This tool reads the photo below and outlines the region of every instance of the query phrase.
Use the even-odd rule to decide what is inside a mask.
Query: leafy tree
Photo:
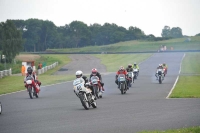
[[[0,42],[1,46],[2,54],[6,56],[6,59],[10,64],[12,61],[18,53],[22,50],[23,46],[23,41],[22,36],[20,31],[18,30],[17,29],[15,25],[11,20],[7,20],[4,24],[4,22],[0,23],[0,32],[1,30],[0,38]]]
[[[182,29],[178,27],[173,27],[170,32],[171,36],[171,37],[175,38],[179,38],[183,36],[182,33]]]
[[[161,36],[164,37],[171,37],[171,31],[170,33],[171,30],[169,26],[164,26],[164,28],[162,30]]]

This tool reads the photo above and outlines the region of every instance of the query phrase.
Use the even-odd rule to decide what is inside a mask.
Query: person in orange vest
[[[21,70],[22,76],[25,76],[25,69],[26,69],[24,65],[22,64]]]

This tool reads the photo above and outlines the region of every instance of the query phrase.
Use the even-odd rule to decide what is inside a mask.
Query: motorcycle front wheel
[[[91,104],[93,108],[97,108],[97,104],[98,103],[94,102]]]
[[[163,83],[162,82],[161,76],[159,76],[159,84]]]
[[[28,88],[28,92],[31,99],[33,99],[33,94],[32,87],[30,85]]]
[[[121,83],[120,86],[121,94],[124,94],[125,86],[125,84]]]
[[[84,94],[79,94],[79,97],[82,104],[85,109],[88,110],[89,109],[89,105],[87,100],[86,99],[86,95]]]

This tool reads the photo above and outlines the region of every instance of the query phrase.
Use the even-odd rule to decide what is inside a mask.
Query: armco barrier
[[[12,69],[10,68],[11,69],[7,70],[0,71],[0,78],[4,78],[3,77],[12,75]]]
[[[46,66],[41,69],[38,69],[37,72],[38,75],[42,74],[53,68],[55,68],[58,64],[58,62],[53,63],[52,65]]]

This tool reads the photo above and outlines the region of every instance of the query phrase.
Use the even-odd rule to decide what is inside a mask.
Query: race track
[[[26,91],[0,96],[0,100],[3,105],[3,112],[0,116],[0,133],[80,133],[133,133],[145,130],[162,130],[180,128],[184,127],[199,126],[200,124],[200,99],[166,99],[166,98],[174,84],[179,72],[180,66],[184,53],[156,53],[148,59],[140,64],[140,74],[138,78],[130,89],[125,95],[122,95],[114,82],[115,73],[107,74],[103,74],[103,81],[105,84],[105,92],[102,99],[97,100],[97,108],[93,109],[85,110],[82,106],[79,99],[74,95],[72,88],[72,82],[68,82],[50,86],[45,86],[41,88],[40,98],[30,100]],[[155,72],[157,65],[164,62],[168,63],[168,73],[162,84],[159,84],[155,77]]]

